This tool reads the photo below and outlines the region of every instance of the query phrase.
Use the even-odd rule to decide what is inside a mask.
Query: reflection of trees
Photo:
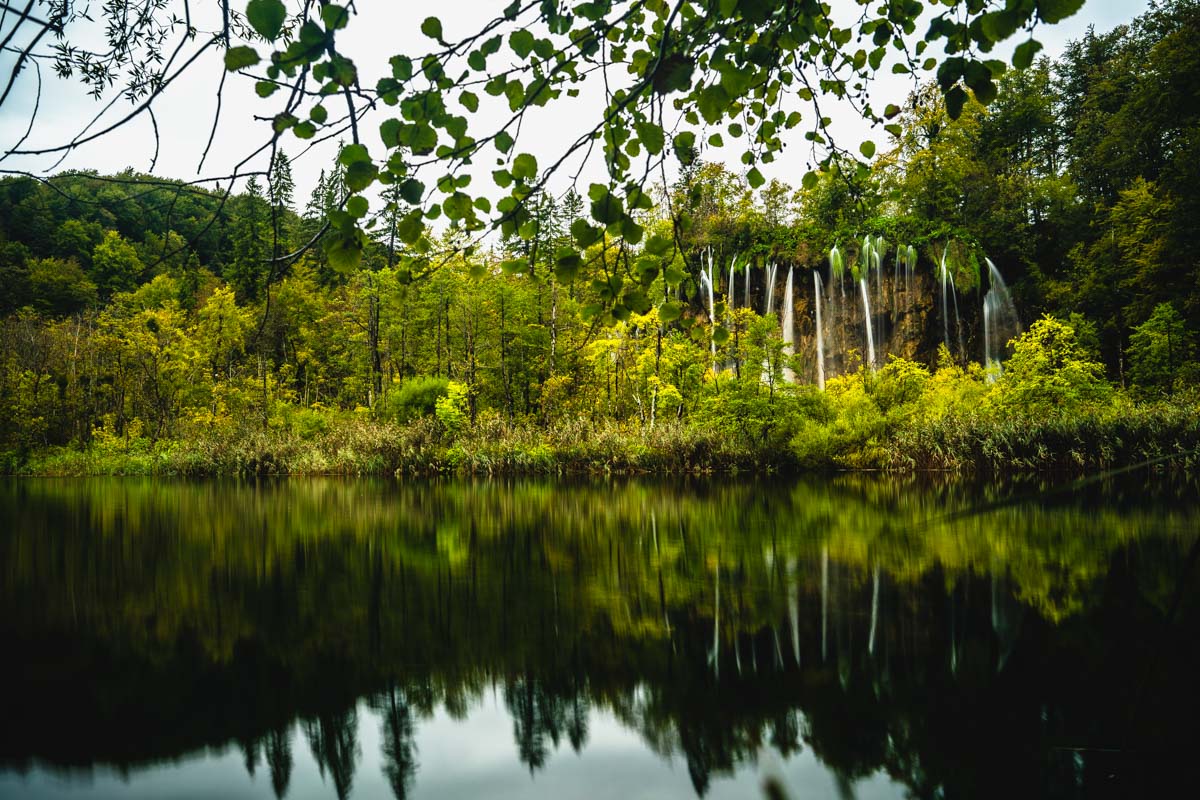
[[[549,693],[541,681],[526,675],[507,682],[504,689],[505,704],[513,718],[514,734],[520,760],[528,766],[531,773],[545,766],[550,748],[549,741],[556,749],[565,725],[564,705],[561,699]]]
[[[352,706],[344,711],[333,711],[321,713],[314,719],[306,719],[303,724],[304,731],[320,773],[323,779],[327,770],[339,800],[345,800],[350,794],[358,759],[361,754],[357,739],[358,717],[356,708]]]
[[[760,496],[745,517],[735,516],[743,492],[709,487],[693,494],[637,485],[566,493],[539,486],[404,488],[361,503],[362,485],[312,483],[266,490],[250,510],[259,520],[240,536],[218,518],[215,532],[190,521],[196,498],[166,484],[145,496],[122,487],[126,517],[117,518],[102,492],[87,496],[82,512],[55,488],[0,507],[0,631],[20,652],[35,650],[55,634],[61,662],[75,665],[77,689],[48,701],[45,683],[15,715],[35,734],[0,749],[5,764],[23,753],[49,753],[65,762],[103,759],[132,763],[239,741],[251,770],[264,752],[277,796],[287,793],[293,762],[283,721],[298,716],[323,776],[328,771],[339,797],[350,792],[357,761],[355,697],[370,696],[383,725],[383,769],[398,799],[411,793],[417,767],[416,720],[440,708],[464,718],[490,681],[501,680],[520,759],[533,772],[565,737],[577,751],[587,744],[589,714],[610,711],[659,753],[683,756],[698,793],[768,744],[787,756],[808,745],[848,786],[882,768],[925,797],[950,784],[989,794],[983,752],[1012,759],[1007,789],[1036,786],[1052,736],[1108,737],[1126,708],[1130,656],[1108,652],[1101,643],[1139,641],[1161,624],[1174,582],[1162,580],[1178,557],[1179,541],[1146,533],[1193,519],[1182,512],[1104,510],[1089,518],[1076,506],[1022,508],[908,532],[935,501],[950,507],[962,499],[835,483],[828,498],[798,486]],[[160,698],[173,717],[198,720],[189,730],[164,735],[161,721],[136,715],[146,697]],[[73,733],[35,729],[57,707],[72,708]],[[131,716],[120,744],[98,735],[116,709]],[[453,548],[427,518],[439,514],[462,517]],[[1178,718],[1181,709],[1154,708],[1131,738],[1150,735],[1148,722]],[[635,526],[646,505],[655,509],[658,526],[650,536]],[[718,614],[719,677],[709,662]],[[1103,666],[1079,679],[1080,659]],[[105,673],[109,662],[144,666]],[[52,526],[28,510],[41,502]],[[222,509],[206,484],[199,497]],[[1086,523],[1093,536],[1065,538]],[[156,677],[135,687],[128,674]],[[30,669],[9,682],[25,686]]]
[[[418,767],[413,715],[402,690],[392,686],[383,696],[376,699],[376,710],[383,716],[383,771],[397,800],[405,800],[412,787]]]
[[[286,795],[290,781],[293,762],[290,731],[289,727],[281,726],[273,729],[268,733],[266,743],[266,758],[270,771],[272,787],[276,797],[281,799]]]

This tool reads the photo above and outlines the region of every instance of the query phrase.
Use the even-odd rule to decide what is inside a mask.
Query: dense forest
[[[600,186],[537,194],[521,235],[473,243],[453,222],[461,211],[445,203],[446,227],[417,230],[400,210],[404,184],[384,189],[374,217],[362,196],[345,203],[345,163],[329,164],[309,198],[297,197],[286,155],[278,154],[265,184],[252,180],[233,196],[144,175],[76,173],[0,180],[0,453],[7,470],[43,472],[390,472],[615,469],[924,468],[1093,468],[1182,454],[1188,464],[1199,447],[1197,338],[1200,316],[1200,2],[1159,2],[1133,23],[1071,43],[1061,58],[1006,72],[987,108],[970,100],[953,120],[936,85],[913,93],[892,121],[887,149],[862,148],[870,167],[845,157],[798,187],[746,178],[705,157],[722,133],[696,145],[677,180],[658,189],[639,212],[645,233],[594,229],[584,217],[611,201]],[[357,269],[341,270],[335,240],[312,246],[332,213],[368,218],[372,237]],[[995,336],[1001,303],[1015,311],[1010,341]],[[497,182],[536,166],[518,161]]]

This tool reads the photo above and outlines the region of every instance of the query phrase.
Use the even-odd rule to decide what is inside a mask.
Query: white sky
[[[341,35],[340,48],[354,58],[366,87],[388,71],[387,59],[395,53],[422,53],[429,42],[418,31],[421,20],[433,13],[442,18],[448,40],[468,33],[499,13],[508,0],[449,0],[439,4],[357,0],[358,15]],[[205,55],[176,83],[169,87],[155,107],[162,144],[154,174],[194,180],[215,110],[216,88],[223,69],[219,57]],[[57,166],[57,156],[13,157],[0,161],[0,169],[22,169],[38,173],[89,168],[108,174],[130,166],[140,171],[149,170],[154,153],[152,120],[145,114],[124,128],[76,150]],[[230,75],[224,95],[221,121],[203,176],[225,175],[269,136],[267,123],[252,120],[253,115],[272,115],[281,103],[275,97],[262,101],[253,94],[253,81]],[[528,116],[515,151],[533,152],[543,166],[553,159],[599,111],[601,94],[595,85],[575,100],[555,103]],[[42,67],[43,89],[38,118],[25,147],[50,147],[68,142],[103,106],[85,95],[75,83],[55,79],[47,63]],[[1080,38],[1090,24],[1103,32],[1144,12],[1147,0],[1088,0],[1081,12],[1056,26],[1043,26],[1035,33],[1047,56],[1058,57],[1067,41]],[[36,96],[37,74],[26,68],[0,112],[0,154],[8,151],[25,133]],[[282,141],[293,162],[297,205],[303,207],[320,170],[333,161],[333,143],[299,156],[304,144],[289,134]],[[764,175],[797,185],[810,157],[802,124],[775,163],[760,167]],[[853,149],[866,137],[882,145],[886,136],[882,130],[872,132],[851,110],[827,106],[840,144]],[[876,108],[905,97],[912,85],[909,78],[891,75],[885,66],[872,92]],[[200,1],[193,9],[197,26],[203,30],[217,27],[216,0]],[[365,123],[362,137],[374,156],[383,154],[376,127],[388,114],[377,114]],[[704,159],[726,161],[732,170],[742,171],[739,148],[706,151]],[[603,179],[603,166],[596,157],[582,172],[581,184]],[[0,76],[8,77],[15,55],[0,52]],[[850,0],[832,0],[836,11],[855,14],[857,6]],[[491,148],[476,166],[482,175],[494,168]],[[116,119],[132,107],[120,99],[105,119]],[[992,56],[1008,59],[1019,37]],[[485,104],[481,108],[481,122],[499,118]],[[11,16],[0,24],[0,40],[13,24]],[[565,176],[551,185],[561,191],[568,180]],[[488,65],[497,66],[506,54],[503,50]],[[38,51],[47,52],[46,38]]]

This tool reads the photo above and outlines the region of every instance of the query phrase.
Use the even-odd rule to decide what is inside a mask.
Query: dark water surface
[[[1192,780],[1200,707],[1200,507],[1195,483],[1149,477],[1047,495],[1034,486],[983,489],[891,479],[840,478],[801,482],[436,483],[304,479],[265,483],[193,483],[131,480],[29,480],[0,482],[0,796],[7,798],[419,798],[618,798],[763,797],[763,780],[775,778],[792,798],[1177,796]]]

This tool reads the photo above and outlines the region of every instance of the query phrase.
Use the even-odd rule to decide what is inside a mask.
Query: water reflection
[[[1005,502],[1038,486],[971,487],[855,478],[801,484],[495,483],[414,485],[328,480],[241,484],[116,481],[25,481],[0,484],[0,618],[7,654],[0,669],[7,699],[0,752],[0,791],[48,797],[103,792],[101,782],[62,781],[112,767],[134,788],[196,780],[198,756],[233,796],[430,797],[499,757],[533,779],[513,786],[524,796],[591,796],[622,783],[622,765],[644,764],[656,797],[756,793],[764,777],[779,776],[791,795],[970,796],[1140,794],[1172,783],[1200,705],[1191,685],[1200,657],[1196,634],[1197,487],[1185,482],[1099,484],[1039,501]],[[578,759],[565,786],[558,759]],[[458,733],[423,744],[423,738],[445,728]]]

